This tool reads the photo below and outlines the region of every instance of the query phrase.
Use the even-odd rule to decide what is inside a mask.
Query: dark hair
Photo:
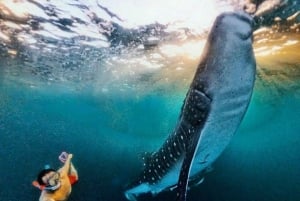
[[[37,177],[37,182],[41,185],[47,185],[43,182],[42,178],[48,173],[53,171],[56,172],[56,170],[49,168],[50,169],[45,169],[40,172]]]

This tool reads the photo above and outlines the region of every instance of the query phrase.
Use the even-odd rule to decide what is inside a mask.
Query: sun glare
[[[176,22],[187,27],[195,29],[204,28],[210,26],[215,17],[219,12],[217,6],[215,2],[210,0],[192,0],[188,1],[180,0],[163,0],[165,1],[157,0],[139,0],[141,1],[133,0],[119,1],[103,0],[101,3],[107,7],[112,10],[120,16],[126,16],[124,24],[128,27],[143,25],[157,22],[163,24],[170,24]]]
[[[27,3],[23,1],[17,1],[7,0],[3,0],[0,4],[1,8],[4,7],[4,13],[7,15],[12,15],[21,18],[25,18],[28,14],[28,9],[26,5]]]
[[[170,58],[171,57],[186,57],[184,58],[195,60],[193,59],[198,59],[204,47],[205,43],[205,41],[203,40],[200,40],[196,41],[191,41],[187,42],[180,46],[178,45],[162,45],[160,48],[161,53],[165,55]]]

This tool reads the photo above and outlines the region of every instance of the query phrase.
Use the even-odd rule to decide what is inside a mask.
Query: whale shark
[[[213,163],[221,154],[229,143],[240,124],[246,112],[251,99],[255,80],[256,68],[256,62],[254,57],[252,44],[253,40],[253,21],[252,17],[243,11],[237,12],[229,12],[223,13],[217,17],[211,29],[203,52],[195,74],[182,106],[180,115],[174,130],[157,151],[150,153],[144,157],[144,167],[138,178],[127,187],[125,191],[126,198],[131,201],[137,201],[140,194],[150,193],[154,195],[166,190],[173,190],[176,194],[176,201],[186,201],[188,186],[200,184],[203,180],[203,176]]]

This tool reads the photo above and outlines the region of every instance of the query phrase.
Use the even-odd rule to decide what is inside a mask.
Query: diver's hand
[[[69,156],[70,155],[72,155],[67,153],[68,152],[63,152],[58,156],[60,157],[58,157],[61,162],[64,163],[65,163]],[[71,157],[72,159],[72,156]]]

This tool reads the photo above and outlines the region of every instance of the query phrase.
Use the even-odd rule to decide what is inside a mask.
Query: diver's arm
[[[77,171],[72,163],[71,162],[70,167],[69,175],[72,175],[76,177],[76,180],[78,180],[78,175]]]
[[[67,158],[64,164],[59,170],[59,171],[61,175],[61,176],[66,175],[66,177],[69,173],[69,172],[71,165],[71,160],[73,156],[73,154],[68,154]]]

